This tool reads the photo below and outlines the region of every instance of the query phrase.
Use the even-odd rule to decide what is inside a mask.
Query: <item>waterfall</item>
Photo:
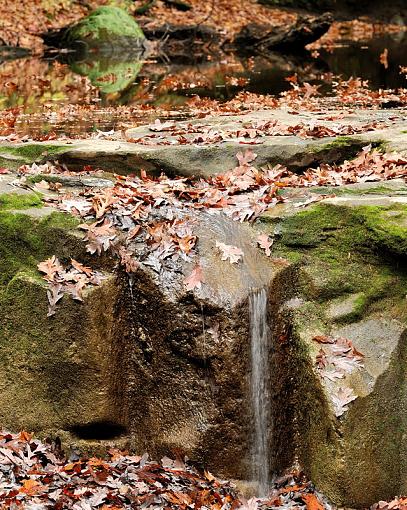
[[[267,322],[267,294],[265,289],[252,291],[249,299],[250,311],[251,353],[251,378],[250,385],[254,424],[253,431],[252,460],[253,480],[258,486],[259,496],[266,496],[270,487],[270,466],[269,449],[270,403],[268,386],[269,380],[269,332]]]

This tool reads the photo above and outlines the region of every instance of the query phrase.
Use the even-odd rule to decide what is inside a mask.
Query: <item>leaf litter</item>
[[[395,153],[384,154],[368,146],[353,160],[337,165],[321,164],[317,169],[308,169],[302,174],[297,174],[280,165],[257,168],[253,164],[257,156],[251,149],[237,153],[238,164],[233,170],[204,179],[185,177],[170,178],[163,174],[157,178],[149,175],[143,170],[139,176],[116,176],[116,182],[109,187],[97,188],[86,188],[65,193],[58,189],[55,194],[46,198],[47,203],[81,218],[85,221],[79,227],[85,231],[86,248],[89,253],[99,255],[109,251],[116,256],[127,272],[134,272],[142,266],[148,267],[158,274],[164,271],[184,270],[182,263],[195,265],[194,273],[183,281],[187,291],[200,289],[205,277],[197,259],[199,252],[199,239],[195,232],[199,212],[205,211],[209,215],[225,215],[233,220],[241,222],[253,222],[264,212],[280,203],[289,200],[280,193],[285,189],[296,188],[310,188],[314,186],[338,186],[344,184],[385,180],[407,176],[407,159]],[[93,282],[83,273],[72,289],[72,281],[68,285],[63,274],[56,271],[57,279],[50,283],[50,313],[53,314],[62,294],[69,293],[77,299],[81,296],[79,285],[85,286]],[[238,247],[224,243],[219,239],[214,239],[213,246],[219,254],[220,260],[235,264],[244,261],[244,252]],[[27,176],[43,171],[41,166],[35,164],[31,166],[23,165],[20,170],[22,177],[20,183],[25,186]],[[270,257],[273,240],[261,235],[256,242],[266,255]],[[47,173],[67,174],[66,170],[48,163],[46,167]],[[303,206],[318,201],[333,195],[317,195],[298,205]]]
[[[149,509],[186,510],[190,508],[200,510],[290,510],[295,507],[299,510],[330,510],[331,506],[323,496],[316,491],[312,483],[298,470],[289,471],[274,481],[267,497],[246,500],[230,482],[220,480],[209,472],[196,469],[187,459],[163,457],[159,463],[149,458],[149,454],[138,455],[112,448],[105,458],[71,456],[66,458],[58,440],[47,439],[43,442],[26,431],[15,434],[2,430],[0,437],[0,510],[92,510]],[[383,501],[375,509],[392,510],[405,509],[402,505],[404,500],[400,499],[400,507],[395,504],[396,500],[386,506]]]

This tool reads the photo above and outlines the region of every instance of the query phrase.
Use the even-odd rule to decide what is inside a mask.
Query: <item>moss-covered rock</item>
[[[375,196],[344,192],[338,197],[300,211],[287,207],[264,215],[261,221],[262,228],[275,235],[274,254],[288,259],[296,276],[290,279],[291,296],[297,296],[295,301],[283,299],[278,313],[281,330],[289,332],[290,360],[282,381],[274,383],[281,386],[288,385],[291,389],[287,404],[289,419],[298,427],[292,434],[297,438],[294,453],[314,483],[337,505],[352,507],[366,507],[378,500],[391,498],[405,490],[406,468],[404,457],[406,432],[407,386],[405,375],[407,316],[406,296],[407,290],[407,274],[405,263],[407,256],[407,204],[398,186],[389,186],[387,193],[395,192],[395,197],[379,193]],[[318,353],[322,346],[311,339],[317,335],[329,335],[351,339],[357,350],[364,354],[364,368],[333,381],[321,378],[315,367]],[[343,416],[336,417],[332,403],[333,394],[340,388],[349,388],[357,397]],[[274,349],[283,349],[277,341]]]
[[[72,44],[76,42],[84,42],[88,45],[95,46],[102,44],[120,45],[120,41],[127,41],[132,40],[141,42],[145,38],[142,30],[133,18],[124,10],[120,8],[111,6],[104,6],[97,9],[78,23],[70,28],[65,37],[67,42]]]
[[[75,73],[88,77],[93,85],[97,87],[104,93],[114,93],[119,92],[125,89],[134,82],[143,65],[142,61],[137,59],[128,62],[124,61],[117,61],[112,59],[100,58],[97,60],[88,58],[77,62],[73,62],[70,66]]]
[[[114,360],[114,343],[112,339],[113,310],[118,292],[114,277],[110,276],[100,286],[88,290],[81,305],[65,295],[55,316],[47,318],[47,286],[37,269],[37,264],[55,254],[64,264],[72,257],[85,263],[90,263],[83,243],[76,228],[79,222],[75,217],[41,206],[39,195],[23,190],[0,194],[0,380],[0,420],[3,427],[14,429],[27,429],[45,435],[61,430],[69,431],[90,423],[105,421],[122,423],[116,399]],[[4,191],[10,186],[3,180],[0,187]]]

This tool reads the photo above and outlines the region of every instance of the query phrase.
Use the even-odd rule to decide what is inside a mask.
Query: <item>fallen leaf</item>
[[[198,263],[194,268],[190,275],[186,278],[184,280],[184,284],[186,287],[187,291],[191,291],[195,289],[195,288],[200,289],[203,282],[204,283],[205,282],[203,273],[202,268]]]
[[[265,250],[265,254],[268,256],[272,255],[271,254],[271,249],[270,249],[274,242],[272,238],[271,238],[266,234],[261,234],[257,237],[257,241],[260,247],[261,248]]]
[[[221,252],[222,253],[221,260],[227,261],[229,258],[230,264],[237,263],[243,258],[244,254],[244,252],[240,249],[234,246],[224,244],[217,241],[216,242],[216,246]]]
[[[380,62],[384,67],[386,69],[388,69],[389,65],[388,60],[388,50],[389,49],[385,48],[382,53],[381,53],[379,58]]]
[[[302,494],[301,496],[306,505],[307,510],[324,510],[324,507],[319,500],[314,494]]]

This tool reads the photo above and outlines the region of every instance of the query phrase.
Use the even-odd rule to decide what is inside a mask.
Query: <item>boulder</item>
[[[115,362],[116,357],[114,337],[115,308],[118,298],[118,290],[110,263],[104,261],[106,278],[101,285],[86,292],[83,303],[74,302],[70,297],[64,296],[55,316],[47,318],[47,286],[37,269],[37,264],[55,254],[64,264],[72,257],[86,264],[90,262],[76,228],[79,220],[42,205],[39,194],[12,187],[7,176],[2,176],[0,187],[0,266],[1,270],[0,285],[1,312],[0,317],[1,370],[0,377],[0,420],[3,427],[13,430],[23,429],[36,431],[40,436],[55,435],[65,431],[68,438],[70,432],[77,432],[80,438],[83,427],[105,428],[108,437],[109,430],[124,431],[118,397],[118,379]],[[101,260],[95,262],[102,269]]]
[[[296,458],[316,485],[331,501],[339,506],[359,508],[368,507],[376,501],[391,499],[406,490],[407,470],[404,456],[405,448],[407,410],[405,369],[407,346],[406,276],[403,268],[407,257],[407,188],[403,180],[391,183],[353,185],[338,189],[338,197],[325,200],[304,210],[277,206],[272,212],[264,215],[259,226],[275,235],[274,254],[287,258],[292,263],[279,276],[283,290],[276,294],[276,312],[274,340],[274,355],[280,368],[274,375],[273,388],[279,388],[287,404],[275,411],[279,418],[273,448],[291,452],[285,458],[280,456],[277,468],[289,467],[290,458]],[[329,371],[331,360],[321,372],[324,355],[331,352],[329,340],[349,339],[357,352],[363,354],[362,362],[347,366],[348,359],[336,361],[345,371]],[[283,419],[288,425],[288,432],[278,433],[284,425]]]
[[[120,8],[111,6],[102,6],[97,9],[74,25],[67,30],[64,37],[65,41],[71,45],[78,42],[90,47],[105,45],[112,46],[126,46],[130,44],[141,44],[145,38],[141,29],[135,20],[124,10]]]

